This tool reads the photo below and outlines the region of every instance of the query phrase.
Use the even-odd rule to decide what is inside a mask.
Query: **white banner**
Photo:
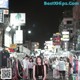
[[[12,39],[11,35],[10,35],[6,32],[5,31],[4,38],[4,44],[6,47],[10,47],[10,44],[12,44]]]
[[[15,42],[14,43],[18,44],[22,44],[23,42],[23,31],[21,30],[16,30],[15,38]]]

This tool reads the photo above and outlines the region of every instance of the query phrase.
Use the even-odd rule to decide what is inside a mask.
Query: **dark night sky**
[[[10,0],[9,3],[10,1],[9,7],[11,12],[17,12],[15,13],[19,12],[26,13],[26,24],[27,25],[23,26],[26,31],[25,30],[26,36],[25,35],[27,41],[27,38],[31,39],[33,41],[38,41],[42,44],[40,44],[42,48],[44,41],[51,39],[49,38],[52,37],[53,33],[58,32],[58,27],[63,17],[63,13],[65,10],[69,10],[72,9],[72,6],[63,6],[65,7],[59,6],[44,6],[44,0]],[[32,34],[30,35],[27,34],[27,30],[30,29],[32,30]],[[63,0],[66,1],[70,1],[68,0]],[[50,0],[48,1],[52,1],[54,0]],[[49,0],[45,0],[47,1]],[[56,0],[58,1],[60,0]]]

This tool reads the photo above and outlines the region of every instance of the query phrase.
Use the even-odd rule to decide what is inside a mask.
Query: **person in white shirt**
[[[33,73],[32,75],[33,71],[33,67],[34,65],[32,57],[30,58],[29,59],[28,69],[29,71],[29,78],[32,79],[33,77]]]
[[[58,62],[59,62],[57,57],[54,57],[53,60],[52,64],[53,72],[53,79],[59,79],[60,77],[58,69]]]
[[[59,68],[60,78],[62,78],[62,80],[65,80],[65,74],[66,68],[66,64],[63,58],[61,57],[60,56],[60,60],[58,64]]]
[[[23,72],[24,70],[23,74],[23,78],[26,79],[28,78],[28,69],[29,57],[27,54],[23,60]]]

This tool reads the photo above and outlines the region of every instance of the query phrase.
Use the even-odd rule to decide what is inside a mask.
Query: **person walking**
[[[32,57],[30,58],[29,59],[28,69],[29,71],[29,78],[32,79],[33,77],[32,78],[33,69],[33,65],[34,65]]]
[[[28,69],[29,57],[30,56],[26,55],[25,58],[24,57],[22,64],[23,62],[23,76],[24,80],[27,79],[28,79]]]
[[[60,57],[60,60],[58,64],[59,68],[60,78],[62,78],[62,80],[65,80],[65,76],[66,68],[66,64],[63,57]]]
[[[43,61],[41,57],[39,56],[37,56],[36,61],[36,65],[33,66],[33,79],[36,80],[46,80],[46,67],[47,66],[43,65]]]

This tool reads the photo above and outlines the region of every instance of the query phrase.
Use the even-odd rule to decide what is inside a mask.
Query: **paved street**
[[[49,80],[53,80],[53,71],[50,69],[49,68],[48,74],[48,78]]]
[[[53,71],[49,69],[48,76],[48,80],[62,80],[60,79],[53,79]],[[64,79],[67,80],[78,80],[77,75],[75,74],[73,74],[72,78],[70,75],[69,79]]]
[[[49,69],[48,76],[48,80],[61,80],[59,79],[53,79],[53,70]]]
[[[48,80],[63,80],[61,79],[53,79],[53,70],[49,69],[48,74]],[[64,79],[67,80],[78,80],[77,76],[76,78],[77,75],[76,74],[72,74],[74,75],[68,79]],[[23,80],[25,79],[20,79]],[[29,78],[28,80],[30,80]],[[33,79],[32,78],[32,80],[33,80]]]

